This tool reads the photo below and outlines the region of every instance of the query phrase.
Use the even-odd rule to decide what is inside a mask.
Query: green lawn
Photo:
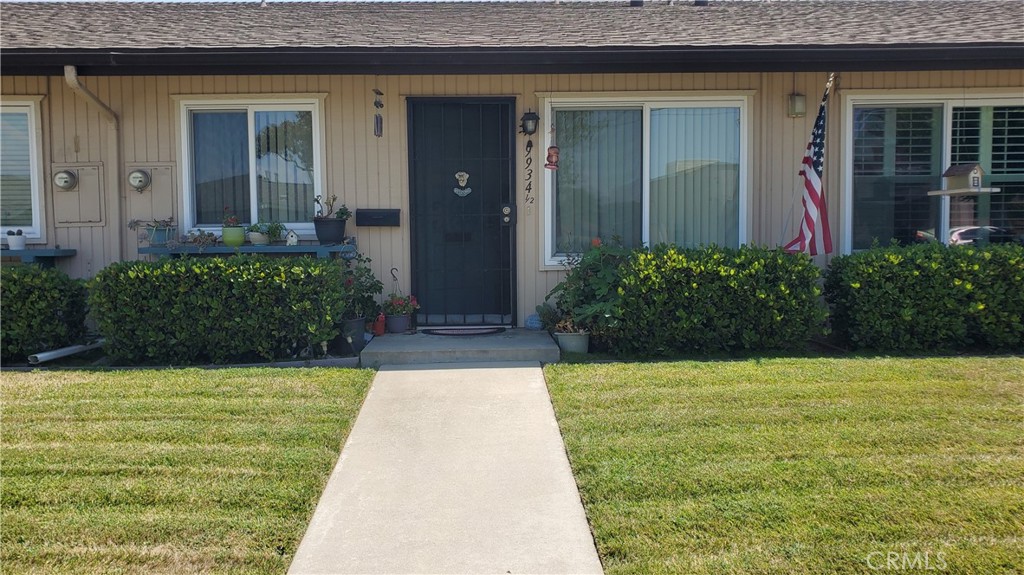
[[[607,573],[845,573],[926,572],[989,574],[1024,572],[1024,358],[854,359],[784,359],[646,364],[550,364],[545,370],[559,422]]]
[[[219,572],[280,573],[285,572],[372,379],[373,371],[332,369],[234,369],[209,371],[191,369],[161,371],[0,373],[2,408],[2,511],[0,564],[4,572],[169,573]]]

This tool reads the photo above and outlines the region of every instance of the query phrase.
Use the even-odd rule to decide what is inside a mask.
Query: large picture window
[[[7,230],[20,230],[30,238],[40,238],[42,227],[39,149],[37,143],[38,121],[38,110],[36,102],[5,102],[0,108],[0,229],[5,235]]]
[[[558,170],[548,170],[548,225],[545,260],[548,265],[557,265],[566,255],[583,251],[595,237],[620,240],[628,247],[668,243],[689,247],[711,244],[734,247],[745,241],[744,218],[745,99],[736,97],[717,100],[659,99],[651,101],[552,99],[546,102],[553,129],[549,143],[559,146]]]
[[[850,174],[848,194],[849,211],[847,249],[865,249],[877,244],[886,245],[895,240],[903,244],[938,241],[954,244],[975,243],[1024,242],[1024,103],[1010,100],[983,100],[871,96],[852,95],[850,102],[850,117],[848,169]],[[979,163],[986,172],[983,186],[1001,189],[998,193],[951,197],[929,196],[927,192],[942,189],[942,173],[949,165]]]
[[[186,145],[188,194],[186,205],[189,226],[214,227],[221,225],[225,210],[235,214],[244,222],[282,222],[299,231],[310,231],[321,178],[322,160],[320,143],[318,106],[313,102],[276,103],[186,103],[184,110]]]

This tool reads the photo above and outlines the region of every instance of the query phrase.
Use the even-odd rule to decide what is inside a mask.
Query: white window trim
[[[870,105],[882,106],[889,105],[941,106],[943,118],[942,146],[941,155],[943,168],[949,167],[951,160],[952,110],[956,107],[991,106],[1024,106],[1024,97],[1014,95],[1020,91],[936,90],[910,90],[897,92],[877,90],[847,90],[842,93],[844,120],[842,124],[843,170],[841,197],[843,210],[841,244],[841,254],[852,253],[853,223],[853,112],[855,106]],[[948,196],[941,197],[939,236],[946,244],[949,234],[950,201]]]
[[[29,125],[30,167],[30,177],[32,212],[32,227],[18,226],[0,226],[0,235],[6,243],[6,231],[21,229],[26,238],[26,242],[34,244],[46,243],[43,194],[44,190],[42,168],[42,131],[40,117],[40,103],[43,96],[31,97],[20,97],[5,96],[0,109],[4,112],[16,112],[27,113]]]
[[[748,211],[750,187],[748,179],[749,147],[752,126],[749,115],[752,91],[727,92],[659,93],[644,92],[640,93],[538,93],[543,116],[541,129],[544,133],[541,154],[545,154],[548,147],[552,145],[551,125],[555,109],[573,107],[588,109],[631,107],[642,110],[643,131],[642,170],[642,244],[648,247],[650,240],[650,113],[653,108],[733,107],[739,109],[740,119],[739,142],[740,146],[738,226],[738,242],[741,246],[749,240],[749,218]],[[554,246],[554,170],[545,169],[543,177],[539,179],[540,193],[543,197],[544,221],[544,235],[541,247],[541,270],[558,270],[564,267],[568,256],[555,254]]]
[[[186,230],[199,230],[211,232],[220,232],[223,226],[197,226],[193,218],[194,202],[194,190],[191,167],[191,143],[190,112],[198,110],[246,110],[248,126],[254,126],[254,114],[258,111],[310,111],[313,115],[313,141],[315,169],[314,184],[315,195],[324,195],[326,171],[324,143],[326,139],[324,121],[324,99],[327,95],[319,94],[304,95],[284,94],[254,94],[225,97],[206,96],[199,98],[178,97],[179,104],[181,171],[183,185],[180,205],[182,216],[181,220]],[[312,220],[305,222],[283,222],[290,230],[294,230],[303,240],[316,238]],[[257,221],[258,206],[255,200],[256,178],[250,178],[250,213],[242,219],[253,223]],[[256,164],[255,141],[249,137],[248,145],[250,171]]]

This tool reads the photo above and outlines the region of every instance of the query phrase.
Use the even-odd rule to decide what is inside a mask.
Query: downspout
[[[121,129],[120,120],[117,113],[79,82],[76,65],[65,65],[64,70],[64,77],[67,85],[75,94],[97,107],[113,129],[113,150],[114,160],[112,168],[114,172],[115,189],[117,200],[112,206],[112,216],[108,226],[113,230],[116,241],[117,261],[124,260],[124,252],[121,225],[123,209],[122,180],[120,176],[121,169]]]

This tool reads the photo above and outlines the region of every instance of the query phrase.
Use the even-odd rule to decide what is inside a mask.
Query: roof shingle
[[[972,0],[713,1],[706,7],[686,2],[648,1],[646,6],[632,7],[624,0],[615,2],[309,2],[186,3],[96,2],[65,3],[5,2],[0,9],[0,48],[13,49],[151,50],[173,48],[229,49],[234,48],[539,48],[694,47],[947,45],[989,43],[1024,43],[1024,0]]]

